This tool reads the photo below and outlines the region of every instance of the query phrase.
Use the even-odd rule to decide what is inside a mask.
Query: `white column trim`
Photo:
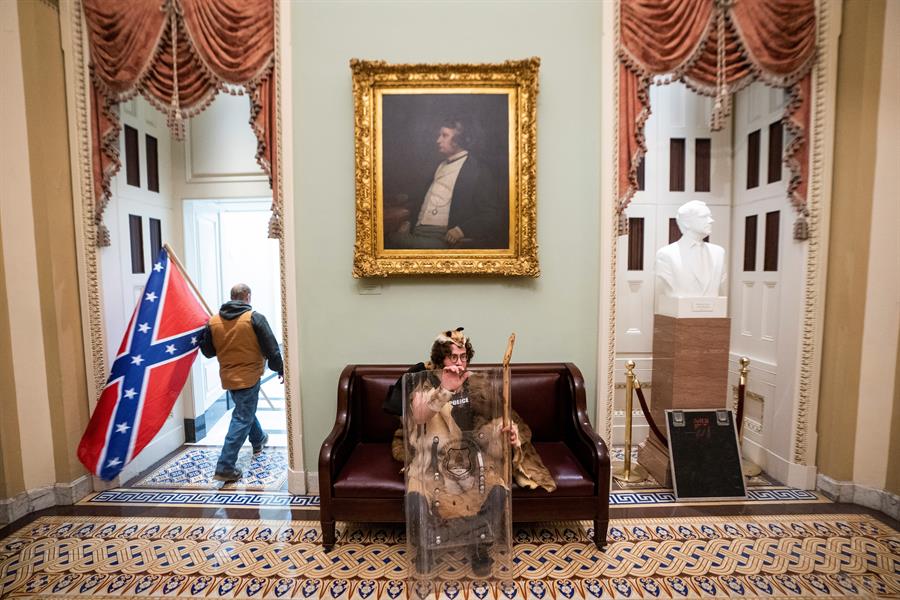
[[[299,327],[300,311],[297,294],[298,287],[295,251],[296,227],[295,220],[293,164],[293,127],[291,23],[292,6],[290,0],[279,0],[277,7],[278,13],[276,42],[279,59],[277,75],[278,113],[279,118],[277,130],[279,154],[278,169],[281,180],[282,236],[280,241],[282,280],[283,337],[285,341],[286,375],[286,407],[288,418],[289,467],[288,476],[289,491],[294,494],[306,494],[308,487],[304,457],[300,361],[299,354],[301,348]]]
[[[596,133],[601,138],[600,157],[601,186],[599,230],[600,234],[599,288],[596,404],[594,422],[595,429],[608,444],[612,443],[614,386],[616,298],[616,248],[618,241],[615,210],[617,193],[616,166],[617,162],[617,71],[618,63],[615,50],[618,23],[616,2],[605,2],[602,7],[600,73],[601,103],[600,131]],[[610,131],[616,132],[613,136],[603,134]]]

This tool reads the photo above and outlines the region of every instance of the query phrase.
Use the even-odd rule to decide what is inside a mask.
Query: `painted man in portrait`
[[[508,244],[506,217],[507,207],[500,195],[496,179],[487,165],[471,152],[471,137],[468,124],[462,118],[450,117],[441,121],[435,143],[443,160],[437,165],[430,182],[422,191],[410,198],[408,219],[401,222],[395,231],[386,231],[385,248],[402,249],[506,248]]]

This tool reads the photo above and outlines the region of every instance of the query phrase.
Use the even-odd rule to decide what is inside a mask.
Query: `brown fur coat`
[[[516,484],[524,488],[533,489],[540,487],[552,493],[557,487],[549,471],[543,463],[532,442],[532,432],[530,428],[514,410],[511,413],[511,418],[518,428],[518,435],[521,445],[517,448],[513,448],[512,461],[513,478]],[[395,431],[392,443],[392,455],[395,460],[405,464],[406,452],[402,427]],[[480,395],[477,389],[473,389],[470,398],[476,404]],[[477,387],[476,378],[471,378],[470,383],[473,387]]]

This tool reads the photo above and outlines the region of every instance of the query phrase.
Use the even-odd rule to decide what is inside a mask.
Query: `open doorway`
[[[228,299],[231,286],[238,282],[248,284],[253,294],[253,309],[266,317],[278,341],[282,345],[279,247],[278,241],[266,237],[266,226],[270,217],[270,200],[264,199],[223,199],[185,200],[183,204],[186,263],[187,271],[198,274],[196,282],[203,296],[214,310]],[[193,410],[187,410],[193,415],[186,418],[185,443],[220,447],[226,435],[233,405],[219,382],[218,361],[200,356],[192,368]],[[270,447],[285,448],[287,441],[284,388],[273,371],[267,370],[263,375],[257,417],[268,435]]]

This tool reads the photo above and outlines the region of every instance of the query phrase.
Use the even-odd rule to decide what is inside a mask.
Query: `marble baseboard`
[[[94,491],[92,484],[92,478],[88,475],[84,475],[70,483],[64,484],[57,484],[54,486],[56,494],[57,505],[73,505]]]
[[[311,471],[306,473],[307,493],[313,495],[319,495],[320,489],[319,482],[319,478],[318,471],[314,472]]]
[[[817,489],[832,500],[839,502],[856,504],[879,511],[894,519],[900,520],[900,496],[885,490],[873,488],[852,482],[838,481],[819,473],[817,480]]]
[[[69,483],[59,483],[25,491],[13,497],[0,500],[0,526],[5,525],[21,518],[33,512],[59,505],[73,505],[93,491],[90,476],[84,475]]]

